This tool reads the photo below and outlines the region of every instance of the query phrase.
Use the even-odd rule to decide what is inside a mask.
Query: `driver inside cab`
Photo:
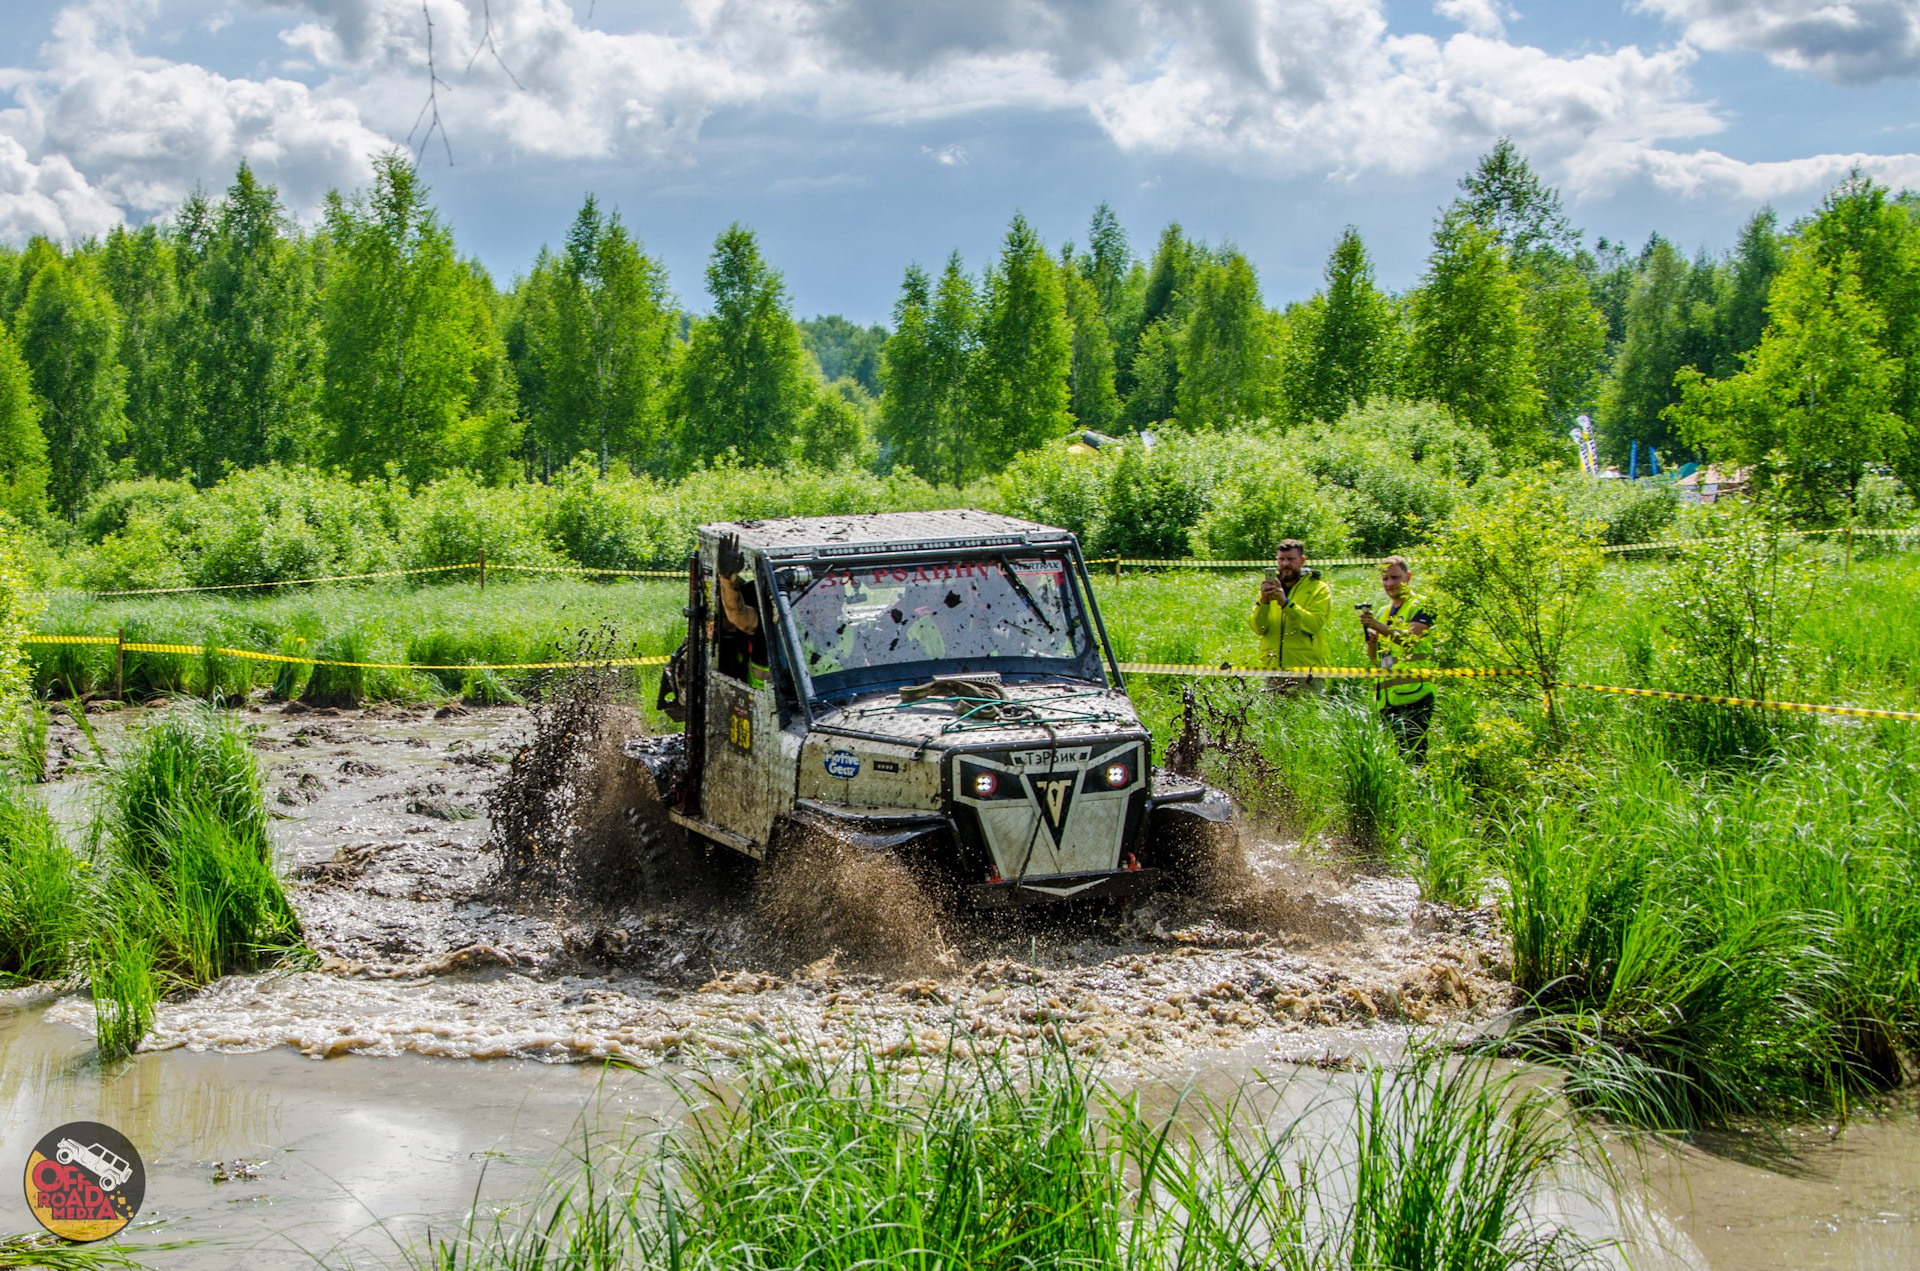
[[[717,592],[721,611],[716,617],[714,634],[719,673],[743,681],[756,690],[770,686],[770,672],[766,638],[760,620],[756,582],[751,578],[740,578],[745,562],[737,535],[727,534],[720,542],[716,556]]]

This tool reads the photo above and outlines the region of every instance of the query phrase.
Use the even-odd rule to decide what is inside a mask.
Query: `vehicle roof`
[[[1061,545],[1073,538],[1068,531],[1008,516],[969,509],[916,512],[888,512],[858,515],[751,520],[700,525],[701,539],[711,542],[728,533],[738,534],[742,546],[780,557],[854,555],[877,549],[898,550],[1039,544]]]

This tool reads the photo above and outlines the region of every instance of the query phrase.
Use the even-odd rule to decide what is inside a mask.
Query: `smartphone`
[[[1277,570],[1273,569],[1267,569],[1264,574],[1265,581],[1269,582],[1273,582],[1277,581]]]

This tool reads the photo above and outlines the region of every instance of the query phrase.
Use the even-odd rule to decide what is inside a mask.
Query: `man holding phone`
[[[1304,543],[1292,538],[1281,541],[1276,551],[1275,569],[1269,572],[1261,584],[1251,619],[1251,627],[1260,638],[1262,667],[1283,670],[1307,670],[1330,665],[1326,628],[1332,609],[1330,589],[1315,570],[1306,569]],[[1306,685],[1323,692],[1325,680],[1315,681],[1309,675]]]
[[[1361,609],[1360,620],[1365,632],[1370,663],[1385,671],[1398,666],[1429,671],[1434,666],[1430,635],[1436,620],[1431,606],[1413,593],[1411,564],[1404,556],[1394,555],[1382,561],[1381,587],[1389,602],[1384,621],[1374,615],[1370,606]],[[1425,760],[1428,730],[1435,707],[1435,687],[1432,679],[1391,677],[1375,680],[1375,702],[1383,721],[1393,730],[1403,749],[1411,751],[1417,760]]]

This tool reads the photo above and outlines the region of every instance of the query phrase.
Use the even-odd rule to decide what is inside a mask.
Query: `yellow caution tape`
[[[489,569],[544,573],[556,573],[598,576],[619,576],[649,579],[687,579],[687,570],[637,570],[564,566],[510,565],[490,565]]]
[[[1272,568],[1272,559],[1243,559],[1221,560],[1198,559],[1110,558],[1086,561],[1089,566],[1096,565],[1183,570]],[[1725,536],[1710,536],[1696,539],[1668,540],[1603,546],[1599,549],[1607,555],[1643,551],[1684,549],[1727,540]],[[1308,564],[1317,568],[1376,566],[1383,564],[1389,557],[1365,557],[1309,558]],[[1857,529],[1850,531],[1854,537],[1900,537],[1920,538],[1920,526],[1899,528]],[[1845,527],[1783,532],[1783,537],[1804,537],[1847,534]],[[1411,549],[1395,554],[1430,563],[1442,558]]]
[[[1273,559],[1219,560],[1193,558],[1177,559],[1107,558],[1090,564],[1117,564],[1122,567],[1185,570],[1226,569],[1271,569],[1274,564]],[[1345,557],[1328,559],[1312,558],[1308,563],[1315,568],[1324,568],[1378,565],[1386,561],[1386,557]]]
[[[1307,669],[1283,669],[1226,665],[1215,666],[1188,664],[1120,663],[1118,668],[1125,674],[1271,678],[1308,680],[1318,678],[1389,678],[1412,679],[1524,677],[1533,674],[1523,670],[1499,668],[1426,668],[1322,667]]]
[[[1492,668],[1406,668],[1330,667],[1296,670],[1178,664],[1120,663],[1118,669],[1127,674],[1239,678],[1282,678],[1301,681],[1317,678],[1375,678],[1420,679],[1517,677],[1532,678],[1532,672],[1516,669]],[[1573,689],[1640,697],[1738,707],[1920,722],[1920,712],[1720,696],[1574,682],[1557,683],[1554,690]]]
[[[1582,683],[1567,683],[1560,687],[1630,696],[1728,706],[1814,713],[1854,717],[1915,721],[1920,721],[1920,712],[1840,706],[1761,699],[1751,699]]]
[[[27,637],[22,643],[46,645],[115,645],[127,652],[197,655],[207,653],[265,662],[365,669],[412,671],[489,671],[665,666],[671,659],[666,655],[594,660],[547,661],[504,664],[430,664],[341,661],[212,646],[148,642],[124,642],[112,636],[39,635]],[[1532,678],[1532,672],[1513,668],[1320,667],[1309,669],[1282,669],[1225,665],[1175,664],[1126,662],[1117,665],[1124,674],[1227,678],[1270,678],[1296,680],[1389,678],[1423,680],[1463,678]],[[1726,706],[1920,722],[1920,712],[1731,697],[1574,682],[1555,686],[1594,692]]]
[[[212,646],[130,641],[120,645],[115,637],[64,636],[29,636],[22,642],[28,644],[93,644],[116,645],[128,652],[197,655],[209,652],[219,655],[266,662],[365,669],[432,671],[527,670],[615,667],[641,667],[667,664],[671,659],[667,655],[582,661],[557,661],[504,664],[429,664],[341,661]]]

